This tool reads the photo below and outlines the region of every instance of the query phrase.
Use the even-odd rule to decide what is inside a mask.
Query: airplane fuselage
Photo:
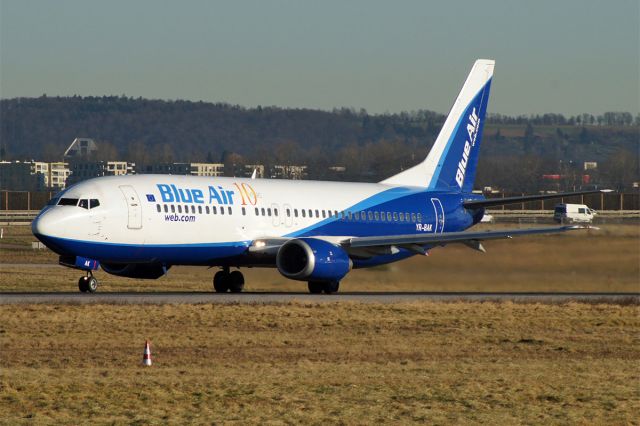
[[[34,223],[34,232],[52,249],[64,256],[81,256],[107,262],[147,263],[223,266],[275,266],[272,262],[262,261],[260,257],[248,255],[247,249],[252,242],[265,238],[319,237],[329,241],[356,236],[404,235],[463,231],[481,219],[462,207],[461,193],[426,190],[422,187],[393,186],[384,184],[278,180],[160,175],[138,175],[97,178],[77,184],[57,197],[78,202],[55,200],[50,207],[44,209]],[[353,260],[353,267],[371,266],[402,259],[416,253],[400,250],[394,253]]]

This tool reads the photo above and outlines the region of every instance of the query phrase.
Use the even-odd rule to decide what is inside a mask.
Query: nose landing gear
[[[98,285],[98,280],[94,277],[90,271],[89,271],[86,276],[80,278],[78,282],[78,286],[80,291],[84,293],[95,293],[97,289]]]

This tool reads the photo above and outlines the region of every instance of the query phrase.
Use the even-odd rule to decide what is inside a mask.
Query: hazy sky
[[[266,105],[328,109],[335,107],[365,108],[370,112],[394,112],[424,109],[447,112],[475,58],[497,59],[489,111],[513,115],[546,112],[573,114],[584,112],[629,111],[635,114],[640,110],[640,0],[587,1],[583,0],[501,1],[497,0],[429,2],[423,0],[409,1],[263,1],[54,0],[0,0],[0,98],[66,95],[118,95],[225,102],[247,106]]]

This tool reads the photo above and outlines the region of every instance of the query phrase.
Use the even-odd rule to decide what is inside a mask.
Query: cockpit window
[[[82,208],[87,209],[89,208],[89,201],[86,199],[81,199],[79,202],[78,206]]]
[[[99,206],[100,204],[99,200],[97,199],[91,199],[90,202],[90,208],[92,209]]]
[[[58,205],[63,206],[77,206],[79,200],[74,198],[60,198]]]

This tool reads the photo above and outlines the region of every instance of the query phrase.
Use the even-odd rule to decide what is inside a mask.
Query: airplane
[[[133,175],[100,177],[77,183],[53,197],[32,223],[33,234],[59,256],[59,264],[84,271],[78,282],[79,291],[93,293],[99,286],[93,272],[101,267],[108,274],[139,279],[158,279],[174,265],[196,265],[220,268],[212,278],[215,292],[241,292],[244,287],[243,267],[274,267],[286,278],[306,282],[310,293],[336,293],[342,278],[353,269],[370,267],[397,261],[416,255],[426,255],[432,248],[458,242],[484,252],[481,241],[544,233],[554,233],[589,228],[585,226],[562,226],[513,230],[464,231],[481,221],[486,207],[596,192],[590,191],[489,199],[472,192],[495,61],[479,59],[474,64],[431,150],[422,162],[378,183],[359,183],[245,178],[162,175]]]

